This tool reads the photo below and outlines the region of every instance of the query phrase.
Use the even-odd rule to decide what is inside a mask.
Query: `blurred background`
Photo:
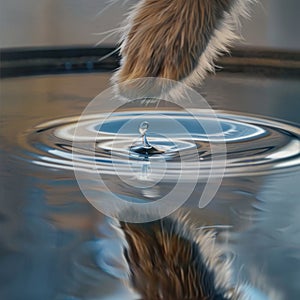
[[[105,36],[94,35],[120,26],[121,22],[124,18],[124,14],[132,4],[138,0],[121,0],[117,1],[97,0],[16,0],[6,1],[2,0],[0,4],[0,48],[22,47],[80,45],[94,45]],[[299,31],[300,25],[299,15],[300,9],[300,0],[261,0],[253,6],[253,12],[250,20],[243,20],[243,27],[242,31],[246,45],[268,47],[280,49],[300,49]],[[114,35],[107,38],[103,43],[105,45],[113,45],[118,39],[118,35]],[[113,4],[100,14],[99,14],[106,6],[109,1]]]

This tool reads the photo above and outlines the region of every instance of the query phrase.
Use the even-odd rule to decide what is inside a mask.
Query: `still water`
[[[97,202],[88,202],[79,187],[74,174],[74,168],[85,174],[102,173],[105,183],[111,191],[133,201],[154,201],[169,192],[178,175],[178,161],[187,159],[187,167],[183,171],[189,182],[197,171],[200,177],[206,175],[212,155],[208,146],[204,127],[213,121],[202,112],[194,109],[193,118],[185,112],[164,106],[156,108],[156,113],[140,105],[124,107],[107,118],[105,111],[110,108],[108,102],[101,103],[104,113],[96,113],[84,119],[79,119],[81,114],[90,101],[109,86],[109,74],[85,74],[3,79],[1,83],[1,135],[0,268],[0,299],[53,299],[58,300],[93,299],[136,299],[121,282],[125,271],[122,264],[120,241],[109,225],[109,219],[95,209]],[[227,150],[227,166],[222,183],[212,202],[203,209],[198,208],[199,196],[203,190],[203,184],[197,182],[184,207],[198,226],[210,226],[216,228],[219,241],[232,257],[237,281],[250,283],[249,293],[253,299],[267,299],[265,293],[280,295],[285,299],[298,299],[300,294],[299,280],[300,276],[300,143],[300,86],[298,80],[258,78],[223,73],[206,81],[201,93],[216,112],[222,129]],[[131,183],[150,176],[154,179],[159,178],[163,161],[167,164],[162,183],[157,185],[150,184],[131,187]],[[146,132],[149,144],[157,151],[145,160],[144,153],[137,151]],[[94,134],[98,137],[93,149],[95,157],[92,161],[88,137]],[[202,165],[199,172],[189,160],[194,152]],[[95,196],[105,202],[108,198],[99,185]],[[136,172],[137,177],[123,182],[129,170]],[[211,132],[210,139],[218,143],[218,132]],[[138,130],[145,120],[149,126],[146,131]],[[217,168],[223,157],[220,151],[216,156]],[[80,140],[80,147],[74,147],[74,139]],[[87,186],[95,190],[95,185],[88,181]],[[174,129],[173,119],[176,123],[182,131]],[[116,177],[115,169],[121,171]]]

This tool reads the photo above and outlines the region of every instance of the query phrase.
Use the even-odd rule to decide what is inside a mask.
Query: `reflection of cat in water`
[[[197,228],[188,222],[187,217],[177,216],[177,219],[169,217],[164,219],[144,224],[138,224],[120,223],[120,227],[124,233],[125,241],[124,255],[129,267],[129,278],[131,285],[143,300],[163,299],[168,300],[191,299],[219,300],[232,299],[243,299],[239,290],[231,285],[230,262],[224,257],[221,258],[222,252],[214,242],[214,237],[212,232]]]
[[[199,84],[204,78],[207,71],[213,71],[214,67],[213,61],[220,54],[225,51],[236,38],[234,31],[239,25],[238,15],[247,15],[247,4],[252,0],[140,0],[129,16],[127,25],[124,31],[121,49],[122,60],[120,69],[115,74],[114,81],[120,83],[127,80],[145,77],[161,77],[178,81],[188,84]],[[167,300],[198,299],[208,300],[235,299],[248,299],[240,289],[232,285],[230,266],[230,262],[222,256],[222,252],[214,242],[213,233],[197,229],[183,217],[176,219],[169,217],[161,220],[145,224],[139,224],[119,223],[124,235],[124,253],[129,269],[129,281],[131,285],[143,300],[155,300],[163,299]]]
[[[126,282],[138,297],[132,299],[149,300],[181,300],[185,299],[196,300],[283,300],[282,296],[278,291],[274,290],[261,274],[253,269],[254,288],[233,275],[232,262],[221,245],[216,242],[216,233],[212,229],[196,227],[189,219],[188,214],[176,214],[162,219],[146,223],[136,223],[118,222],[113,225],[121,238],[123,246],[123,255],[126,266]]]

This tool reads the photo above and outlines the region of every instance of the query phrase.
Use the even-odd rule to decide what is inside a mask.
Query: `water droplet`
[[[146,133],[147,133],[149,127],[149,123],[146,121],[145,121],[141,123],[139,128],[139,132],[140,132],[142,138],[142,142],[144,149],[151,149],[152,147],[149,142],[148,142]]]
[[[141,135],[142,141],[142,143],[131,147],[130,150],[136,153],[143,154],[147,156],[148,158],[148,155],[159,154],[163,153],[164,152],[156,148],[150,144],[147,138],[147,132],[150,126],[148,122],[147,121],[143,121],[140,125],[139,127],[139,131]]]
[[[147,131],[148,131],[149,125],[150,124],[146,121],[145,121],[141,123],[139,129],[140,134],[143,136],[145,136]]]

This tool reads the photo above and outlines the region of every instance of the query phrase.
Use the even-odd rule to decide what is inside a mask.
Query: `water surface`
[[[109,220],[96,210],[83,196],[78,186],[73,172],[72,151],[72,133],[79,116],[87,104],[109,85],[109,74],[48,76],[6,79],[1,81],[1,145],[0,254],[0,299],[135,299],[120,282],[125,273],[120,258],[120,244],[109,225]],[[252,286],[280,292],[287,299],[297,299],[300,294],[300,289],[296,279],[300,277],[300,224],[299,220],[300,206],[299,134],[300,86],[296,80],[254,78],[224,74],[208,80],[202,90],[206,98],[222,119],[227,143],[229,167],[220,189],[212,202],[204,209],[196,209],[203,185],[197,185],[185,207],[191,213],[191,217],[197,224],[216,227],[219,240],[235,258],[234,265],[237,276],[251,282]],[[101,114],[91,118],[82,126],[86,130],[104,132],[107,140],[99,140],[97,147],[99,169],[108,171],[106,175],[111,176],[110,167],[112,158],[119,163],[128,155],[132,137],[139,142],[138,126],[145,118],[150,124],[148,138],[155,146],[164,148],[164,159],[170,163],[176,163],[178,150],[188,157],[190,148],[195,146],[205,167],[205,160],[209,160],[209,148],[199,125],[180,112],[174,117],[190,131],[195,143],[183,136],[177,135],[173,144],[166,143],[165,136],[173,134],[169,132],[168,118],[156,120],[153,114],[143,115],[141,119],[135,110],[135,118],[128,111],[111,117],[107,123],[101,121]],[[153,201],[170,188],[168,184],[154,188],[124,190],[123,182],[107,178],[111,189],[132,199],[148,201]],[[124,130],[119,144],[110,144],[110,139],[128,120],[133,120]],[[90,152],[86,151],[77,161],[85,170],[89,170]],[[177,177],[166,177],[170,183]],[[252,296],[256,299],[264,299],[258,296]],[[141,157],[132,158],[138,161]]]

